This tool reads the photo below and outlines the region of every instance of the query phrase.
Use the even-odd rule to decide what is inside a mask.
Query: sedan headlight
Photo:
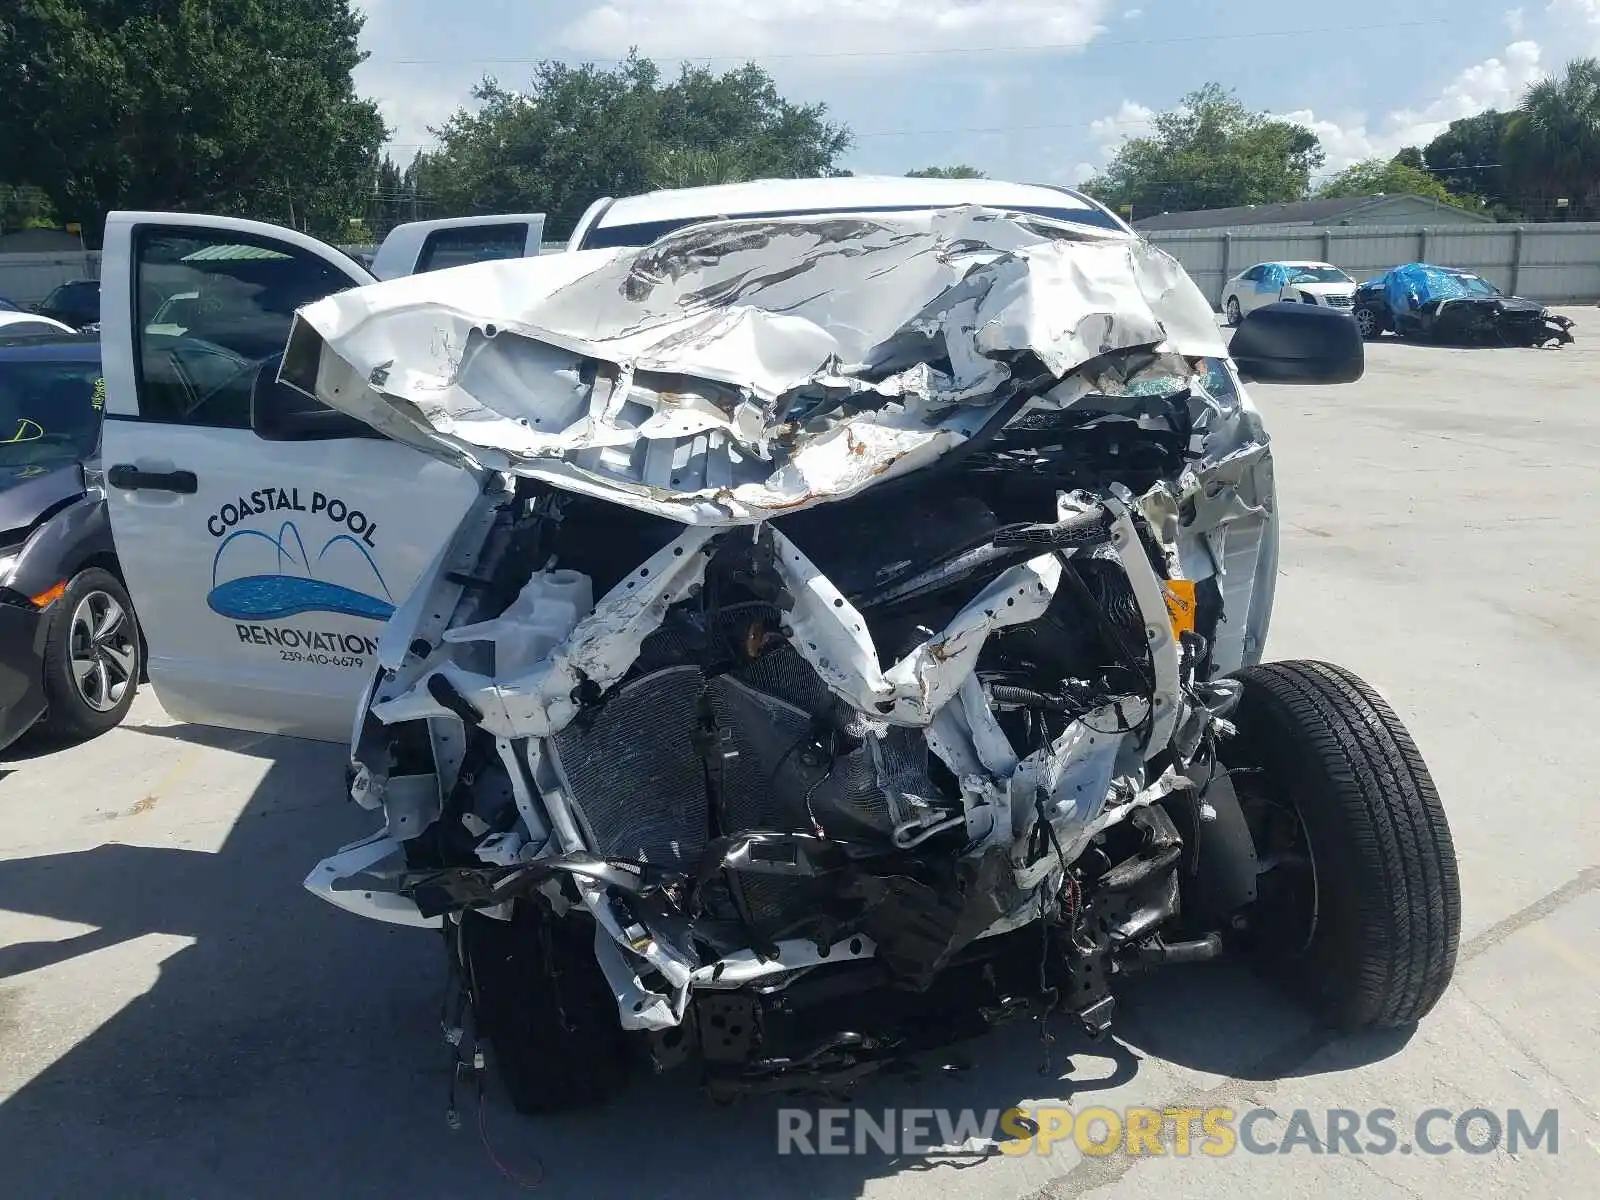
[[[0,556],[0,586],[8,585],[19,557],[19,552],[11,552]]]

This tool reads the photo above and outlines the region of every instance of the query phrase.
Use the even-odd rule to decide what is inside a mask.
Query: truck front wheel
[[[1370,686],[1340,667],[1318,662],[1279,662],[1241,671],[1243,694],[1235,716],[1239,733],[1224,745],[1223,756],[1256,842],[1259,869],[1257,899],[1246,917],[1244,940],[1256,961],[1299,993],[1330,1023],[1345,1030],[1412,1025],[1434,1007],[1452,978],[1459,940],[1460,902],[1456,855],[1436,787],[1412,738],[1392,709]]]
[[[465,912],[459,931],[471,980],[478,1031],[487,1039],[496,1071],[515,1109],[534,1116],[583,1109],[603,1103],[627,1085],[634,1049],[618,1021],[616,1001],[595,957],[592,920],[575,915],[558,919],[534,901],[518,901],[510,922]]]

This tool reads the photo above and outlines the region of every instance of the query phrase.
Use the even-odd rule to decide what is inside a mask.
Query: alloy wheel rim
[[[69,660],[73,682],[81,699],[93,710],[100,713],[110,712],[121,704],[133,682],[137,668],[138,652],[136,638],[127,610],[116,598],[103,591],[92,591],[81,599],[73,612],[69,629]]]

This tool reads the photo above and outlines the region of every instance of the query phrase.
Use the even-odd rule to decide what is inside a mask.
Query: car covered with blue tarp
[[[1466,270],[1423,263],[1409,263],[1392,269],[1362,284],[1356,291],[1353,314],[1364,338],[1376,338],[1389,331],[1405,337],[1457,344],[1535,346],[1572,343],[1572,320],[1553,314],[1539,302],[1505,294],[1482,277]]]

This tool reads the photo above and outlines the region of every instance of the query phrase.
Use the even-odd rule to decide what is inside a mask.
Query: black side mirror
[[[1291,384],[1332,384],[1358,381],[1364,373],[1364,344],[1354,318],[1345,311],[1290,302],[1278,302],[1254,310],[1243,319],[1230,343],[1229,353],[1245,381]]]
[[[352,438],[383,438],[382,434],[360,420],[328,407],[299,389],[284,383],[279,378],[281,358],[272,358],[262,364],[257,373],[251,395],[251,427],[257,436],[267,441],[298,441]]]

